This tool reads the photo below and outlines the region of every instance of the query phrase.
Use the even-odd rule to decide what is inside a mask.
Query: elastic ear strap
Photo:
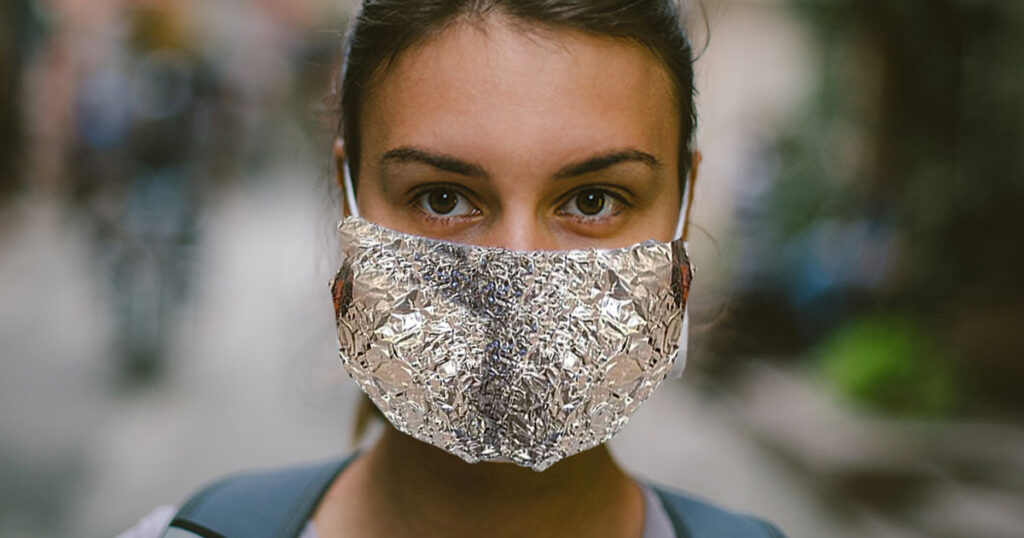
[[[668,376],[669,379],[676,379],[681,377],[686,365],[688,350],[688,343],[689,323],[688,308],[684,308],[683,320],[679,338],[678,347],[674,362]]]
[[[346,202],[350,216],[359,217],[359,212],[356,202],[353,182],[347,159],[343,165],[343,178]]]
[[[682,238],[686,240],[688,236],[688,232],[689,216],[693,198],[692,186],[693,182],[692,171],[687,174],[687,179],[684,183],[684,190],[676,227],[674,235],[674,239]]]
[[[688,305],[684,308],[682,325],[679,338],[677,351],[673,365],[668,376],[671,379],[680,378],[686,366],[688,351],[689,319],[689,310]],[[684,186],[684,190],[674,238],[686,241],[688,233],[689,214],[693,199],[693,179],[691,171]]]

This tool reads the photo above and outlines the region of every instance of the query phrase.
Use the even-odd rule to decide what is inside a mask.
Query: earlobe
[[[335,177],[337,185],[341,188],[343,196],[345,192],[345,181],[344,177],[345,171],[345,149],[343,140],[339,138],[335,138],[332,150],[336,170]],[[351,215],[347,203],[342,203],[343,216],[347,218]]]

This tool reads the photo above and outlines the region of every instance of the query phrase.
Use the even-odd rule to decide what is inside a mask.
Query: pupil
[[[581,212],[586,215],[593,215],[598,213],[603,209],[605,202],[605,198],[603,194],[596,192],[589,192],[577,195],[576,205]]]
[[[448,190],[435,190],[430,193],[428,200],[431,210],[440,214],[446,214],[452,211],[457,206],[457,198],[456,194]]]

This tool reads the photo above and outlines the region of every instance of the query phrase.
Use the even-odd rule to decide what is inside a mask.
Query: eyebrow
[[[662,169],[662,162],[651,154],[637,150],[629,149],[615,151],[589,158],[581,162],[565,166],[554,175],[553,179],[565,179],[599,171],[621,163],[636,162],[643,163],[656,170]]]
[[[489,176],[482,167],[476,164],[464,161],[454,157],[430,152],[418,148],[406,146],[393,149],[384,153],[380,160],[381,167],[389,163],[396,163],[400,164],[413,163],[425,164],[444,171],[461,175],[485,179]]]
[[[482,166],[447,155],[434,153],[416,147],[406,146],[390,150],[383,154],[380,160],[381,167],[389,163],[396,163],[400,164],[413,163],[425,164],[446,172],[488,180],[489,176]],[[563,167],[551,177],[556,180],[567,179],[602,170],[621,163],[639,162],[659,171],[663,166],[662,162],[652,154],[634,149],[626,149],[613,151],[592,157]]]

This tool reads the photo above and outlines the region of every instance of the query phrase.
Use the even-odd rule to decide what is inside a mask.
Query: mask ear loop
[[[689,320],[689,305],[685,305],[677,350],[672,367],[668,375],[669,379],[681,378],[686,365],[688,350]],[[674,240],[682,239],[684,243],[684,251],[689,251],[687,242],[689,217],[693,196],[692,187],[694,177],[689,177],[685,183],[683,196],[674,236]]]
[[[343,181],[347,208],[351,217],[360,217],[356,202],[353,182],[347,158],[343,165]]]
[[[673,240],[682,238],[684,242],[688,240],[688,227],[690,218],[690,210],[692,205],[693,197],[692,187],[694,180],[691,171],[684,186],[684,190],[681,202],[680,212],[678,216]]]

